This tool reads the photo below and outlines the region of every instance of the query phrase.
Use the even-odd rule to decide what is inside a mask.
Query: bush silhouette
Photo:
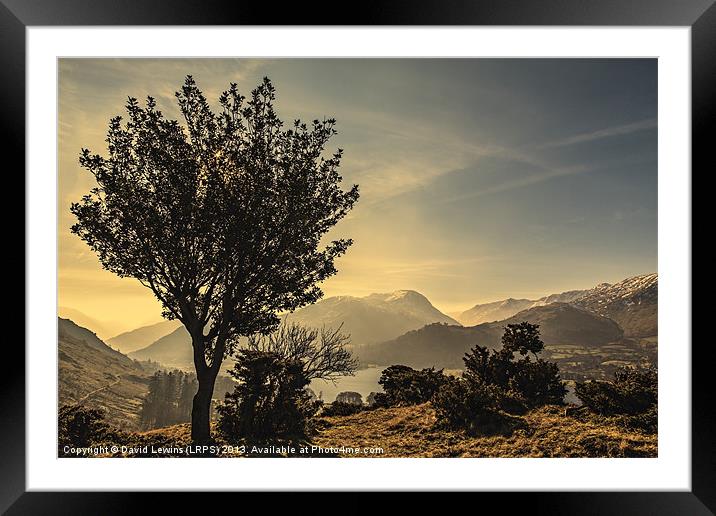
[[[224,402],[218,406],[218,430],[223,437],[230,441],[246,438],[260,439],[277,437],[290,438],[301,438],[306,435],[308,419],[315,414],[320,406],[320,402],[312,401],[310,395],[305,389],[309,382],[305,375],[300,361],[287,360],[274,353],[245,349],[240,351],[234,368],[229,372],[239,383],[231,393],[227,393]]]
[[[337,400],[324,408],[321,415],[330,417],[333,416],[346,416],[355,414],[360,412],[365,408],[361,405]]]
[[[462,428],[472,434],[488,435],[497,433],[508,434],[523,422],[509,414],[522,414],[529,408],[550,404],[562,404],[566,389],[561,381],[557,365],[536,357],[545,348],[540,337],[538,325],[524,323],[507,325],[502,338],[502,350],[491,350],[477,345],[464,355],[465,370],[461,379],[445,377],[432,401],[439,424],[452,428]],[[515,353],[519,353],[522,358],[515,358]]]
[[[338,402],[355,405],[362,406],[363,402],[361,393],[350,391],[346,391],[344,392],[340,392],[336,397],[336,401]]]
[[[577,382],[575,389],[575,393],[585,407],[594,413],[604,416],[618,416],[618,422],[623,426],[640,429],[651,432],[656,432],[657,426],[657,405],[658,379],[657,370],[653,367],[641,369],[632,367],[622,367],[615,372],[613,381],[597,381]]]
[[[59,409],[58,420],[58,443],[61,456],[64,453],[63,450],[66,446],[73,447],[86,447],[95,445],[109,437],[110,430],[108,425],[104,421],[104,415],[101,410],[89,408],[81,405],[64,405]]]
[[[544,347],[539,334],[539,326],[525,322],[506,326],[502,339],[502,350],[491,350],[477,345],[464,356],[465,369],[464,378],[474,384],[485,384],[497,386],[506,393],[511,393],[509,397],[528,407],[534,407],[550,404],[561,404],[567,391],[561,380],[556,363],[546,361],[536,356]],[[523,358],[516,359],[514,353],[519,353]],[[534,360],[529,357],[530,352],[533,356]]]
[[[374,394],[374,405],[380,407],[415,405],[429,401],[445,381],[446,377],[442,370],[436,370],[432,368],[417,370],[404,365],[392,365],[383,371],[379,380],[384,392]]]

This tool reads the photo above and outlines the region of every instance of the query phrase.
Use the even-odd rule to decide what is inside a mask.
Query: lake
[[[322,398],[325,402],[329,403],[334,401],[338,393],[346,391],[351,391],[360,393],[365,401],[368,395],[372,392],[381,392],[382,388],[378,383],[381,373],[386,367],[370,367],[372,368],[363,369],[356,371],[355,376],[348,376],[340,377],[335,384],[321,380],[313,380],[309,387],[315,392],[318,397],[322,391]]]

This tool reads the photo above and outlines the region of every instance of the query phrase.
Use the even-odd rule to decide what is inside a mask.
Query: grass
[[[657,435],[626,429],[610,419],[586,414],[565,415],[565,407],[549,406],[533,410],[522,417],[522,424],[509,436],[494,436],[472,437],[461,431],[444,430],[436,424],[435,411],[429,403],[416,406],[369,410],[350,416],[320,417],[315,420],[315,429],[309,439],[310,444],[338,451],[295,456],[381,457],[603,457],[657,457]],[[186,446],[190,444],[190,425],[184,424],[143,432],[130,432],[121,434],[122,445],[138,447],[147,445],[162,446]],[[123,456],[147,456],[140,453],[130,453]],[[242,454],[225,452],[224,456],[236,456]],[[228,444],[216,439],[219,446]]]
[[[627,430],[599,417],[577,418],[564,415],[564,407],[547,406],[531,411],[524,416],[525,427],[517,430],[510,436],[471,437],[460,431],[449,431],[436,427],[435,410],[428,403],[417,406],[373,410],[350,416],[323,418],[318,421],[319,429],[313,441],[322,447],[336,447],[383,448],[382,457],[657,457],[657,435]]]

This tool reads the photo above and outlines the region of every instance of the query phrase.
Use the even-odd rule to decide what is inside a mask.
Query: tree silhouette
[[[333,381],[342,376],[353,376],[358,367],[358,361],[346,347],[351,338],[341,333],[341,327],[336,329],[324,328],[309,328],[293,323],[282,323],[275,333],[267,335],[253,335],[248,339],[247,348],[276,354],[287,360],[299,361],[303,366],[305,375],[309,380],[320,379],[328,381]]]
[[[192,438],[196,443],[209,440],[210,405],[215,381],[224,358],[234,353],[239,337],[274,331],[279,321],[277,314],[317,301],[323,294],[317,283],[336,273],[334,259],[345,252],[352,240],[342,238],[324,245],[321,238],[350,211],[359,196],[356,184],[344,192],[338,170],[343,150],[324,156],[325,145],[335,133],[335,119],[314,120],[310,126],[297,120],[286,130],[273,108],[275,89],[267,77],[246,99],[233,83],[219,98],[220,110],[215,113],[191,76],[187,77],[180,92],[175,93],[184,122],[164,118],[151,96],[142,108],[136,98],[128,98],[126,123],[119,117],[111,118],[107,139],[107,158],[82,150],[79,163],[93,174],[98,185],[70,207],[78,222],[71,229],[92,248],[104,268],[122,277],[136,278],[162,302],[164,318],[181,320],[191,337],[198,385],[192,407]]]

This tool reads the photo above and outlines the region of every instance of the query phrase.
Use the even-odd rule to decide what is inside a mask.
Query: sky
[[[531,298],[616,280],[657,270],[657,61],[653,59],[61,59],[59,63],[58,304],[66,313],[77,311],[98,322],[107,336],[161,320],[161,309],[150,291],[132,279],[121,279],[102,269],[94,253],[68,229],[74,221],[68,207],[95,184],[92,175],[77,164],[81,148],[106,155],[105,138],[110,117],[123,113],[127,97],[155,97],[166,117],[179,118],[174,93],[190,73],[213,104],[232,81],[246,95],[267,75],[277,88],[276,108],[282,120],[336,118],[338,134],[329,142],[329,150],[345,149],[341,170],[346,187],[358,183],[362,196],[354,209],[328,236],[353,238],[355,244],[337,262],[338,274],[323,283],[324,295],[364,295],[410,288],[423,294],[444,313],[459,312],[479,303],[508,298]]]

